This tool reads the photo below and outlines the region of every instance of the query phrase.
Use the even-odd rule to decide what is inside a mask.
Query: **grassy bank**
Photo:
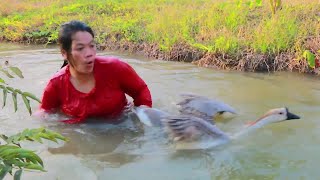
[[[283,1],[281,8],[273,15],[267,0],[260,1],[256,0],[220,0],[216,2],[205,0],[132,0],[128,1],[118,0],[71,0],[67,1],[57,0],[2,0],[0,6],[0,40],[34,43],[55,43],[57,38],[57,29],[61,23],[74,19],[83,20],[93,27],[96,33],[96,39],[101,49],[115,49],[143,53],[147,56],[161,59],[190,61],[199,65],[227,69],[255,71],[276,71],[283,70],[307,72],[312,71],[305,58],[320,57],[320,4],[318,0],[306,0],[302,2],[297,0]],[[310,53],[303,56],[306,50]]]

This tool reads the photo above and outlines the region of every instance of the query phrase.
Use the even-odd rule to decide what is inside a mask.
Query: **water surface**
[[[116,56],[129,63],[143,78],[147,82],[153,97],[154,107],[174,113],[179,99],[179,92],[190,92],[222,100],[236,108],[240,113],[238,117],[226,123],[217,123],[220,128],[229,132],[235,132],[242,127],[245,122],[253,120],[271,108],[287,106],[292,112],[302,116],[300,120],[281,123],[270,125],[251,134],[247,137],[227,145],[207,150],[185,151],[174,151],[164,135],[159,129],[142,128],[140,124],[130,122],[117,126],[106,124],[97,124],[67,125],[41,121],[36,120],[29,116],[20,98],[18,112],[14,113],[11,98],[7,106],[0,111],[0,132],[8,134],[13,134],[27,128],[36,128],[42,126],[58,131],[70,139],[67,143],[58,144],[46,142],[42,145],[34,143],[24,143],[24,147],[36,150],[44,160],[45,168],[48,172],[42,173],[24,173],[24,179],[67,179],[128,179],[132,180],[139,179],[184,179],[188,180],[199,179],[203,180],[211,179],[315,179],[320,176],[318,166],[320,159],[320,141],[318,128],[320,124],[318,120],[320,103],[320,85],[318,77],[314,77],[293,73],[285,73],[263,74],[217,71],[212,69],[200,68],[191,64],[151,60],[140,57],[112,52],[99,52],[99,55]],[[29,46],[6,44],[0,44],[0,60],[1,64],[7,59],[11,65],[17,66],[23,71],[25,78],[6,79],[10,85],[33,93],[40,97],[48,79],[58,70],[62,63],[62,58],[57,47]],[[31,106],[35,109],[39,106],[34,101]]]

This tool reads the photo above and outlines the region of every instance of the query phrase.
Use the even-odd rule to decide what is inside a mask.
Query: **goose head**
[[[280,108],[272,109],[270,110],[258,119],[252,123],[249,124],[249,128],[251,126],[255,126],[259,127],[263,126],[267,124],[281,122],[285,121],[290,120],[300,119],[301,118],[297,115],[290,112],[287,107],[284,107]]]

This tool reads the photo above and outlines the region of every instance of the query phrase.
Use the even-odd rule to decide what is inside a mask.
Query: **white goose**
[[[178,103],[181,115],[173,116],[165,112],[155,108],[141,107],[135,107],[134,111],[140,120],[140,121],[149,126],[157,126],[164,127],[176,143],[176,149],[205,149],[226,143],[252,131],[262,127],[268,124],[273,123],[296,119],[300,119],[300,117],[292,113],[285,107],[273,109],[270,110],[262,116],[242,130],[235,134],[229,135],[218,128],[214,123],[214,119],[217,115],[232,114],[236,113],[232,107],[222,102],[200,96],[188,94],[190,95],[182,95],[185,99]],[[214,139],[213,141],[209,141],[209,139]]]

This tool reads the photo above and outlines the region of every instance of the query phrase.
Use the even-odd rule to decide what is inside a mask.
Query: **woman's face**
[[[63,51],[62,53],[64,57],[64,58],[68,59],[69,63],[71,64],[71,68],[73,68],[77,73],[84,74],[89,74],[93,72],[95,56],[96,56],[96,47],[93,38],[91,34],[85,31],[77,31],[72,37],[72,39],[71,52],[69,53]]]

